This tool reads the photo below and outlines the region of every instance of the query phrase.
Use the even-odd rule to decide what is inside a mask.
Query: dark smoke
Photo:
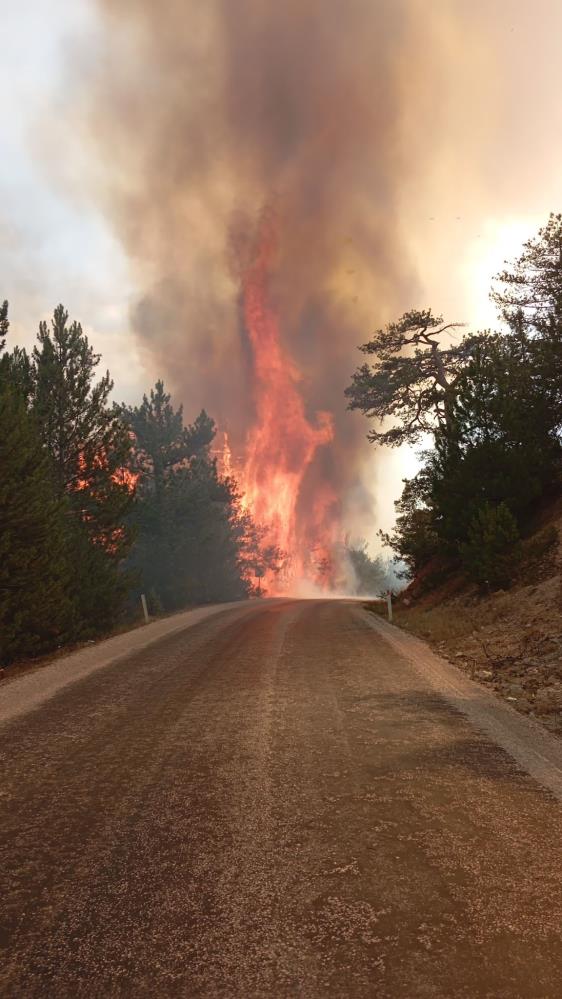
[[[263,206],[273,206],[279,222],[279,261],[270,291],[279,315],[285,344],[303,373],[302,389],[311,420],[319,409],[333,411],[337,433],[329,454],[321,453],[307,480],[312,491],[318,478],[328,478],[348,508],[347,518],[366,514],[368,490],[363,481],[366,451],[364,422],[345,412],[343,392],[358,358],[355,349],[375,326],[412,305],[417,290],[406,250],[399,211],[399,188],[421,168],[404,113],[411,96],[427,87],[426,4],[394,0],[172,0],[98,0],[103,17],[102,59],[91,83],[87,119],[93,155],[105,161],[99,194],[146,292],[133,309],[133,325],[156,375],[161,373],[190,412],[204,404],[229,431],[236,450],[241,447],[252,416],[251,364],[239,311],[239,293],[231,256],[252,238]],[[354,521],[360,534],[374,526]]]

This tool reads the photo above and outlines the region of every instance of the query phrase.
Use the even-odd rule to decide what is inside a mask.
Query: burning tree
[[[320,449],[332,441],[334,434],[332,415],[326,411],[317,412],[314,421],[308,416],[300,384],[302,376],[282,341],[280,323],[271,299],[269,285],[274,272],[278,250],[278,221],[275,211],[268,209],[262,213],[255,235],[243,260],[239,261],[243,326],[251,356],[253,401],[255,408],[255,419],[246,436],[239,478],[242,504],[251,512],[254,519],[265,528],[267,543],[272,554],[271,567],[265,570],[266,588],[275,592],[281,578],[280,563],[298,579],[308,571],[306,552],[312,542],[329,550],[336,496],[328,483],[318,484],[315,496],[303,505],[303,489],[307,475]]]
[[[211,449],[216,433],[215,422],[203,410],[191,425],[185,426],[182,407],[175,409],[160,380],[138,407],[123,408],[134,438],[135,466],[139,474],[138,499],[134,514],[137,541],[131,561],[154,605],[173,610],[194,602],[241,598],[253,592],[256,574],[274,564],[276,552],[267,542],[248,511],[242,508],[237,485],[233,478],[221,475]]]
[[[127,428],[118,411],[108,400],[114,384],[108,372],[96,383],[95,374],[100,358],[93,350],[79,323],[70,321],[67,311],[60,304],[55,310],[51,323],[40,323],[37,343],[30,360],[21,351],[18,360],[21,382],[25,371],[30,410],[38,426],[44,448],[50,457],[56,489],[67,510],[66,538],[71,556],[79,570],[75,577],[75,611],[86,632],[107,629],[117,617],[125,599],[128,582],[122,570],[122,562],[131,545],[132,538],[127,519],[134,496],[135,482],[129,475],[131,444]]]

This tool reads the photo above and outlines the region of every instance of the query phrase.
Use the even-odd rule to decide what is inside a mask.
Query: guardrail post
[[[145,623],[148,624],[149,622],[149,617],[146,598],[143,593],[141,596],[141,601],[144,617]]]

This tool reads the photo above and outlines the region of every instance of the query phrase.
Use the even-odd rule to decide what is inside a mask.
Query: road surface
[[[555,796],[517,766],[511,757],[438,693],[428,679],[370,625],[362,608],[337,601],[283,601],[231,608],[65,687],[48,701],[0,726],[0,821],[1,995],[13,997],[315,997],[506,997],[559,997],[562,992],[561,809]]]

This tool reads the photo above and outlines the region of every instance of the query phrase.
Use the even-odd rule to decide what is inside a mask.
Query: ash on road
[[[371,997],[559,997],[562,987],[561,811],[557,801],[450,703],[390,642],[370,628],[362,611],[349,603],[285,601],[227,610],[64,688],[46,703],[0,727],[1,943],[0,995],[13,997]]]

